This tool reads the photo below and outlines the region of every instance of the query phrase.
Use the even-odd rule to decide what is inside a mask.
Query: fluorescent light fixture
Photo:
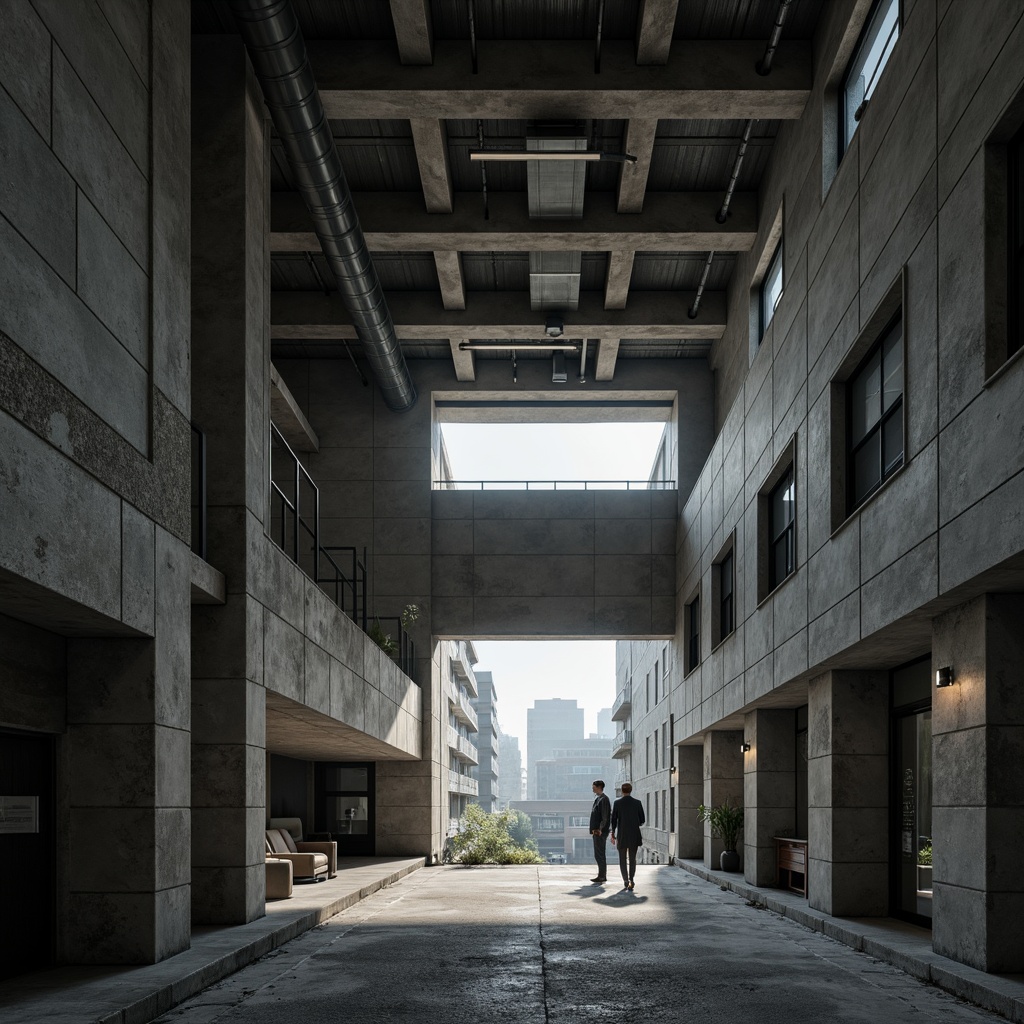
[[[637,162],[637,156],[629,154],[608,153],[599,151],[545,151],[541,150],[519,151],[484,150],[486,151],[471,151],[469,155],[470,161],[498,161],[511,162],[532,160],[549,161],[609,161],[623,163],[629,162],[633,163]]]
[[[571,341],[531,341],[525,342],[511,340],[507,342],[501,341],[488,342],[476,341],[468,341],[460,342],[459,351],[509,351],[554,351],[558,352],[575,351],[579,348],[579,343]]]

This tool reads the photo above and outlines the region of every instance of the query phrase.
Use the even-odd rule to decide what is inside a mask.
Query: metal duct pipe
[[[303,199],[312,217],[314,228],[387,406],[394,411],[405,411],[413,407],[417,394],[397,338],[376,271],[371,261],[309,63],[304,42],[290,0],[231,0],[231,7]]]

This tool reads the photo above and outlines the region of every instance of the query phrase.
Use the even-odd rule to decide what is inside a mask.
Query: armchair
[[[337,871],[337,844],[333,842],[304,842],[296,843],[289,832],[282,829],[273,828],[266,830],[267,857],[292,861],[295,879],[311,879],[319,881],[335,876]]]

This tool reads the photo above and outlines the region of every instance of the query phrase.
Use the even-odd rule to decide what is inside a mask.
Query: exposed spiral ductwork
[[[417,396],[374,266],[371,261],[306,52],[304,41],[290,0],[231,0],[231,7],[303,199],[312,218],[314,229],[388,408],[397,411],[411,410]]]

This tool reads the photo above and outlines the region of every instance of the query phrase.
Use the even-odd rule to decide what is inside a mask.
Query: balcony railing
[[[447,697],[453,713],[459,718],[473,731],[479,731],[478,717],[475,710],[460,688],[455,684],[449,681],[446,685]]]
[[[474,766],[478,764],[478,750],[471,740],[463,736],[455,729],[448,726],[448,745],[452,752],[459,760]]]
[[[631,684],[626,684],[618,693],[613,704],[612,715],[612,721],[624,721],[630,718],[631,714]]]
[[[621,758],[631,751],[632,747],[632,735],[631,730],[622,730],[616,734],[612,747],[612,758]]]
[[[478,783],[476,779],[470,776],[459,773],[449,769],[449,783],[448,792],[473,796],[477,796],[479,791]]]
[[[675,480],[600,480],[594,481],[574,480],[435,480],[432,489],[447,490],[524,490],[544,491],[591,490],[674,490],[676,486]]]

